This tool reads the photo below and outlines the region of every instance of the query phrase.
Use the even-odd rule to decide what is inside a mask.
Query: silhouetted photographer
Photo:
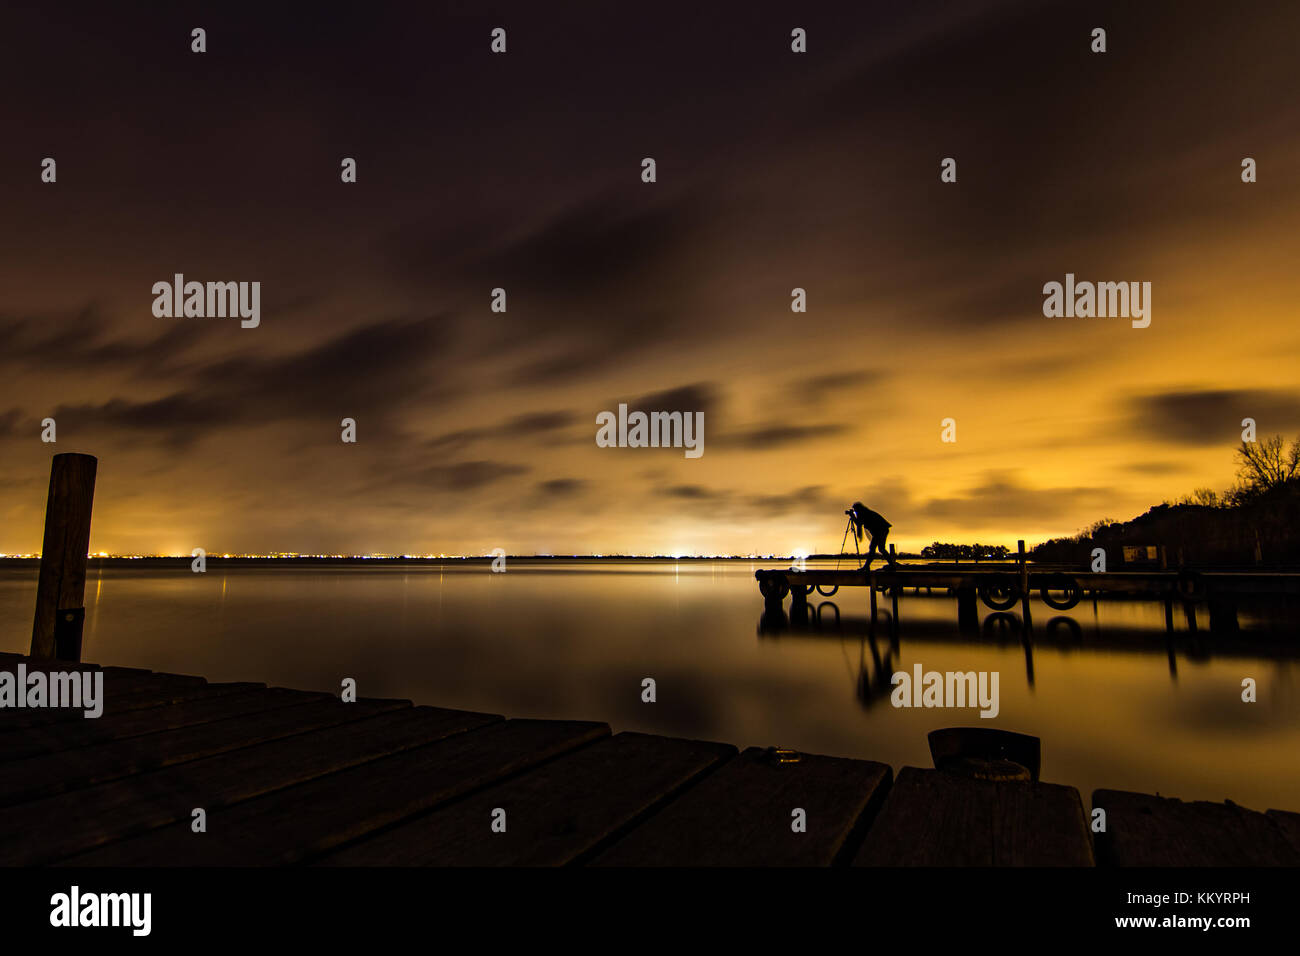
[[[860,542],[865,534],[870,537],[870,546],[861,570],[869,570],[876,551],[892,565],[894,560],[887,550],[886,541],[891,524],[880,514],[868,508],[861,502],[855,502],[851,508],[845,512],[848,516],[856,540]]]

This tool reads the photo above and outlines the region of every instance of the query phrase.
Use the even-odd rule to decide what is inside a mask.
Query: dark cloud
[[[18,434],[20,430],[20,425],[26,417],[21,408],[15,407],[0,413],[0,438],[6,438]]]
[[[110,369],[129,374],[159,374],[172,370],[168,365],[187,350],[206,339],[208,327],[194,321],[168,320],[174,323],[157,335],[136,339],[110,335],[111,328],[118,323],[92,302],[79,309],[55,313],[34,314],[30,317],[0,320],[0,365],[12,368],[48,369],[52,367],[78,371]]]
[[[1106,487],[1073,486],[1069,487],[1034,488],[1022,484],[1009,473],[992,470],[985,473],[985,480],[959,496],[929,499],[919,510],[922,515],[962,527],[986,527],[999,524],[1014,528],[1016,524],[1028,521],[1051,522],[1082,510],[1108,508],[1115,500],[1115,489]]]
[[[716,382],[698,382],[664,391],[648,394],[627,402],[629,410],[680,412],[685,413],[704,412],[707,420],[718,409],[720,398],[720,388]],[[614,409],[619,402],[611,402],[607,408]]]
[[[887,374],[884,370],[863,368],[823,374],[807,377],[794,381],[787,387],[787,391],[793,400],[808,404],[820,404],[833,393],[869,387],[879,384],[887,378]]]
[[[1153,475],[1163,475],[1174,474],[1186,471],[1186,466],[1180,463],[1164,461],[1152,461],[1148,462],[1134,462],[1124,465],[1125,470],[1140,474]]]
[[[526,473],[531,469],[527,466],[497,461],[478,460],[451,464],[429,466],[408,472],[396,479],[393,483],[445,492],[463,492],[479,490],[505,478]]]
[[[715,488],[697,484],[677,484],[655,488],[655,494],[689,505],[699,505],[702,513],[749,520],[762,520],[791,513],[810,513],[828,508],[825,486],[804,486],[790,492],[760,495],[738,492],[732,489]]]
[[[504,288],[509,308],[475,329],[491,356],[524,355],[504,376],[504,384],[523,386],[555,384],[609,372],[633,357],[643,362],[649,353],[671,348],[699,325],[691,322],[683,306],[692,301],[701,274],[690,256],[694,235],[707,203],[624,188],[599,190],[570,203],[521,229],[514,218],[487,230],[481,226],[461,229],[437,218],[402,227],[385,243],[384,252],[406,277],[444,297],[450,292],[471,304],[487,302],[488,289]],[[629,161],[629,184],[638,182],[636,161]]]
[[[395,319],[364,325],[296,353],[266,356],[248,353],[204,367],[197,377],[206,394],[223,397],[246,413],[264,419],[309,418],[370,417],[372,425],[390,421],[394,414],[417,399],[433,397],[446,387],[436,373],[446,367],[445,353],[448,346],[448,322],[442,317],[414,319]]]
[[[825,486],[818,485],[803,487],[786,494],[755,496],[747,500],[748,506],[754,510],[762,512],[769,516],[778,516],[794,511],[814,511],[826,507],[828,501]]]
[[[500,434],[510,437],[533,435],[560,430],[573,424],[579,419],[575,412],[564,410],[557,410],[545,412],[528,413],[517,416],[502,424],[498,430]]]
[[[543,412],[521,414],[495,426],[463,429],[437,436],[424,443],[424,447],[430,450],[458,450],[474,442],[495,437],[513,438],[530,437],[544,438],[575,423],[579,419],[575,412],[567,410],[555,410]]]
[[[705,487],[701,485],[691,484],[693,485],[676,485],[663,488],[660,493],[668,497],[692,500],[706,500],[724,497],[726,493],[722,491]]]
[[[141,402],[115,398],[101,404],[59,405],[52,415],[65,436],[77,437],[118,433],[132,433],[156,436],[167,444],[179,447],[187,445],[205,436],[208,430],[230,424],[228,410],[218,405],[201,401],[187,394],[177,393],[159,399]]]
[[[1278,432],[1289,434],[1300,428],[1300,391],[1253,389],[1183,389],[1133,396],[1124,403],[1134,431],[1145,437],[1168,443],[1191,446],[1205,446],[1219,444],[1237,445],[1242,441],[1243,419],[1254,418],[1260,438]]]
[[[153,435],[174,446],[186,445],[219,430],[286,421],[327,423],[334,429],[344,416],[356,419],[360,430],[372,438],[396,433],[396,422],[404,408],[442,393],[447,387],[434,372],[442,360],[443,324],[436,319],[382,321],[350,330],[320,343],[289,354],[263,355],[251,352],[211,361],[192,360],[168,377],[186,382],[185,387],[161,398],[142,401],[117,397],[105,401],[59,405],[53,413],[61,428],[68,427],[83,435]],[[131,356],[132,363],[158,361],[178,354],[179,334],[172,329],[144,347],[142,354],[118,341],[97,349]],[[33,355],[45,346],[33,342],[26,347]]]
[[[805,443],[832,436],[844,434],[851,430],[847,425],[836,423],[826,423],[813,425],[784,425],[760,426],[727,434],[720,441],[728,445],[755,451],[765,451]]]
[[[588,483],[584,479],[568,478],[548,480],[536,483],[536,491],[541,495],[548,498],[566,498],[578,495],[585,489]]]
[[[533,295],[559,298],[571,304],[575,293],[583,300],[608,301],[610,305],[637,289],[658,287],[677,270],[673,263],[682,257],[701,214],[698,204],[682,201],[649,203],[626,188],[592,196],[564,210],[528,233],[466,257],[460,271],[467,284],[489,288],[500,286],[515,291],[520,300]],[[640,171],[635,160],[628,169]]]

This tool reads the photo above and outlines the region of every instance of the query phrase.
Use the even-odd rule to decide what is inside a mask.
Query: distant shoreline
[[[208,554],[205,559],[208,567],[308,566],[316,567],[385,566],[489,565],[496,559],[492,556],[404,557],[329,556],[247,557],[226,557]],[[659,556],[615,555],[505,555],[506,561],[513,563],[548,563],[567,562],[634,563],[657,562],[661,563],[708,562],[789,562],[796,559],[790,555],[740,556]],[[192,556],[92,557],[87,560],[87,568],[188,567],[193,560]],[[40,557],[0,557],[0,568],[39,568]],[[834,560],[841,555],[809,555],[805,560]],[[916,556],[900,553],[899,559]],[[854,561],[854,555],[847,555],[847,560]]]

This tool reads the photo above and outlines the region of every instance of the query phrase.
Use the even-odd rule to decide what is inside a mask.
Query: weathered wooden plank
[[[771,752],[752,747],[686,791],[595,858],[594,865],[714,865],[737,866],[768,865],[830,865],[846,849],[875,812],[893,776],[890,767],[880,763],[804,754],[795,762],[780,762]],[[793,832],[794,810],[806,812],[806,832]]]
[[[0,763],[122,739],[166,731],[234,716],[256,706],[254,702],[268,699],[266,695],[296,696],[301,702],[334,698],[322,693],[252,687],[242,692],[181,701],[149,709],[133,710],[90,720],[75,721],[31,728],[22,733],[0,734]]]
[[[904,767],[853,864],[868,866],[1093,866],[1093,856],[1081,799],[1075,788],[1039,782],[977,780],[935,770]]]
[[[499,720],[496,716],[419,707],[374,714],[372,708],[360,702],[346,706],[356,708],[359,719],[339,725],[7,808],[0,815],[0,866],[49,862],[112,840],[180,820],[186,829],[193,808],[213,809],[255,797]]]
[[[562,865],[570,862],[616,834],[711,767],[736,754],[736,748],[728,745],[623,732],[558,758],[531,771],[337,852],[321,861],[327,865],[448,866]],[[493,832],[489,824],[497,807],[506,811],[506,832]]]
[[[5,763],[0,778],[0,805],[34,799],[228,751],[352,719],[351,707],[325,694],[307,695],[285,690],[269,690],[199,702],[198,706],[223,705],[220,718],[171,731],[162,730],[117,741],[49,753]],[[395,709],[401,702],[393,701],[388,709]]]
[[[102,716],[98,719],[112,715],[160,707],[189,700],[203,699],[241,693],[257,689],[264,689],[264,685],[244,682],[214,684],[186,682],[162,683],[157,686],[140,689],[131,693],[117,694],[105,690]],[[25,731],[31,728],[88,721],[82,710],[66,709],[28,709],[24,710],[6,710],[0,714],[0,726],[11,732]]]
[[[208,814],[208,833],[193,834],[185,821],[66,860],[67,865],[248,865],[293,863],[322,852],[609,734],[607,725],[586,722],[513,720],[400,753]]]
[[[119,668],[102,668],[97,665],[73,662],[24,658],[0,661],[0,672],[17,676],[20,664],[24,669],[24,675],[29,676],[35,673],[49,674],[54,673],[96,674],[101,673],[106,691],[110,686],[119,694],[166,686],[178,681],[186,683],[204,683],[204,678],[179,675],[156,674],[146,670]],[[0,711],[0,717],[13,712],[8,707]]]
[[[1282,828],[1270,816],[1229,803],[1190,802],[1138,793],[1100,789],[1093,793],[1092,807],[1106,810],[1106,831],[1096,834],[1098,863],[1113,866],[1300,866],[1300,852],[1289,842]]]
[[[174,682],[201,683],[206,681],[202,676],[157,673],[144,669],[112,666],[104,667],[89,663],[42,659],[21,658],[14,660],[0,660],[0,672],[16,673],[20,664],[24,666],[26,674],[59,672],[68,673],[102,673],[106,685],[117,684],[124,688],[139,686],[151,687]]]
[[[13,672],[19,663],[27,665],[27,670],[58,671],[94,671],[103,669],[97,663],[65,661],[54,658],[35,658],[24,655],[8,654],[0,657],[0,671],[6,671]],[[153,673],[147,670],[142,673]]]
[[[1300,854],[1300,813],[1271,809],[1266,811],[1266,815],[1278,828],[1286,841]]]

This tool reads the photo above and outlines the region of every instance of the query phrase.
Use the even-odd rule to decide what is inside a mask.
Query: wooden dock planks
[[[796,762],[779,762],[770,751],[752,747],[692,787],[591,861],[594,865],[679,866],[827,866],[836,860],[873,815],[892,779],[892,768],[875,762],[802,754]],[[794,810],[801,809],[806,813],[806,832],[793,831]]]
[[[569,864],[625,829],[692,781],[738,752],[727,745],[623,732],[560,757],[510,781],[490,787],[447,807],[386,831],[326,857],[322,863],[341,866],[376,865],[536,866]],[[499,808],[505,812],[505,832],[492,831],[493,813]]]
[[[1077,790],[1052,784],[992,783],[907,766],[897,776],[885,764],[805,754],[783,762],[774,751],[632,733],[614,735],[601,723],[521,720],[378,700],[344,703],[331,695],[242,683],[209,685],[203,678],[0,655],[0,668],[101,671],[105,678],[105,717],[88,721],[77,711],[0,709],[0,864],[164,865],[317,863],[323,865],[833,865],[1093,865],[1093,842]],[[1092,804],[1107,811],[1107,830],[1095,835],[1097,864],[1175,866],[1300,865],[1300,814],[1098,790]],[[199,806],[207,812],[208,832],[192,833],[191,812]],[[492,831],[495,809],[506,810],[506,831]],[[806,813],[806,833],[791,828],[795,809]]]
[[[326,695],[282,690],[269,690],[197,702],[186,702],[167,709],[186,710],[191,714],[192,725],[70,749],[63,749],[5,763],[0,783],[0,806],[107,781],[248,746],[258,743],[347,721],[352,716],[343,704]],[[195,708],[205,708],[210,718],[203,722],[195,718]],[[138,713],[123,716],[138,722]]]
[[[42,754],[87,747],[96,744],[166,731],[234,716],[256,709],[272,709],[289,700],[334,699],[328,695],[278,689],[270,690],[254,685],[243,692],[175,702],[167,706],[126,712],[91,720],[31,728],[20,734],[0,734],[0,761],[15,760]]]
[[[194,807],[212,810],[380,758],[494,721],[499,717],[409,706],[409,702],[360,702],[336,705],[348,709],[351,718],[345,723],[114,781],[6,808],[0,815],[0,865],[20,865],[51,861],[141,831],[189,818]]]
[[[1096,835],[1098,864],[1117,866],[1300,866],[1300,850],[1292,841],[1294,820],[1300,815],[1271,811],[1266,815],[1231,803],[1189,802],[1144,794],[1103,789],[1093,792],[1092,807],[1106,810],[1106,831]]]
[[[1277,826],[1286,840],[1300,854],[1300,813],[1269,809],[1265,815]]]
[[[1075,788],[1045,783],[979,781],[934,770],[903,768],[853,864],[863,866],[1092,866],[1094,860],[1081,800]]]
[[[153,708],[181,701],[222,696],[265,686],[260,684],[242,683],[209,684],[204,678],[184,675],[171,675],[103,668],[103,716]],[[32,728],[85,722],[84,710],[78,709],[57,709],[33,708],[7,710],[0,722],[0,733],[22,731]],[[41,671],[98,670],[81,664],[69,669],[63,662],[40,662]],[[0,670],[13,670],[17,665],[0,664]],[[36,665],[28,665],[29,674]]]
[[[609,734],[606,724],[563,721],[511,720],[469,733],[451,735],[442,740],[301,783],[291,788],[208,812],[208,833],[191,833],[188,818],[144,836],[116,843],[67,861],[71,865],[252,865],[296,863],[450,800]]]

